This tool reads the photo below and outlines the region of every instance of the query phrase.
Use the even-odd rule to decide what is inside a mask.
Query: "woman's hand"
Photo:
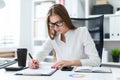
[[[34,59],[33,59],[29,61],[28,64],[29,68],[35,69],[39,68],[39,61]]]
[[[57,61],[52,67],[53,68],[61,68],[67,66],[72,66],[73,65],[73,61],[71,60],[59,60],[61,61]]]

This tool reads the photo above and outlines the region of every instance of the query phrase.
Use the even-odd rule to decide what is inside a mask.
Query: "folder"
[[[30,76],[51,76],[55,71],[56,73],[57,69],[52,69],[51,67],[45,66],[46,67],[41,67],[37,69],[32,69],[28,68],[21,71],[18,71],[14,74],[17,75]]]
[[[110,25],[109,23],[110,29],[110,39],[115,40],[120,40],[120,22],[119,22],[120,20],[120,16],[116,15],[112,15],[114,16],[110,16],[110,23],[109,21]]]

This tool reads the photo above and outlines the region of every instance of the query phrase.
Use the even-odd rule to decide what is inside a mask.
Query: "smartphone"
[[[8,71],[17,71],[22,70],[27,68],[29,67],[6,67],[5,70]]]
[[[71,66],[66,66],[61,69],[63,71],[72,71],[73,69],[73,67]]]

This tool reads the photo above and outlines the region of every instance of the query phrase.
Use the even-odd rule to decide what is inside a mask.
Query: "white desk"
[[[5,71],[4,69],[0,69],[0,76],[1,80],[113,80],[113,76],[112,73],[80,73],[72,71],[63,71],[59,70],[52,75],[50,76],[26,76],[14,75],[15,72],[13,72]],[[85,75],[81,77],[79,76],[78,78],[74,78],[69,75],[74,74]],[[51,65],[48,63],[44,63],[44,65],[42,63],[42,66],[48,65]]]

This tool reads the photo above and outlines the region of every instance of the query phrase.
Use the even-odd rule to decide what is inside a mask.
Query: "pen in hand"
[[[33,59],[32,55],[29,53],[28,53],[31,59]]]
[[[33,59],[32,55],[29,53],[28,53],[31,59]],[[33,60],[33,63],[36,64],[37,64],[37,61]]]
[[[39,68],[39,62],[37,60],[33,59],[32,55],[29,53],[28,54],[32,61],[30,61],[29,67],[32,68],[36,69]]]

